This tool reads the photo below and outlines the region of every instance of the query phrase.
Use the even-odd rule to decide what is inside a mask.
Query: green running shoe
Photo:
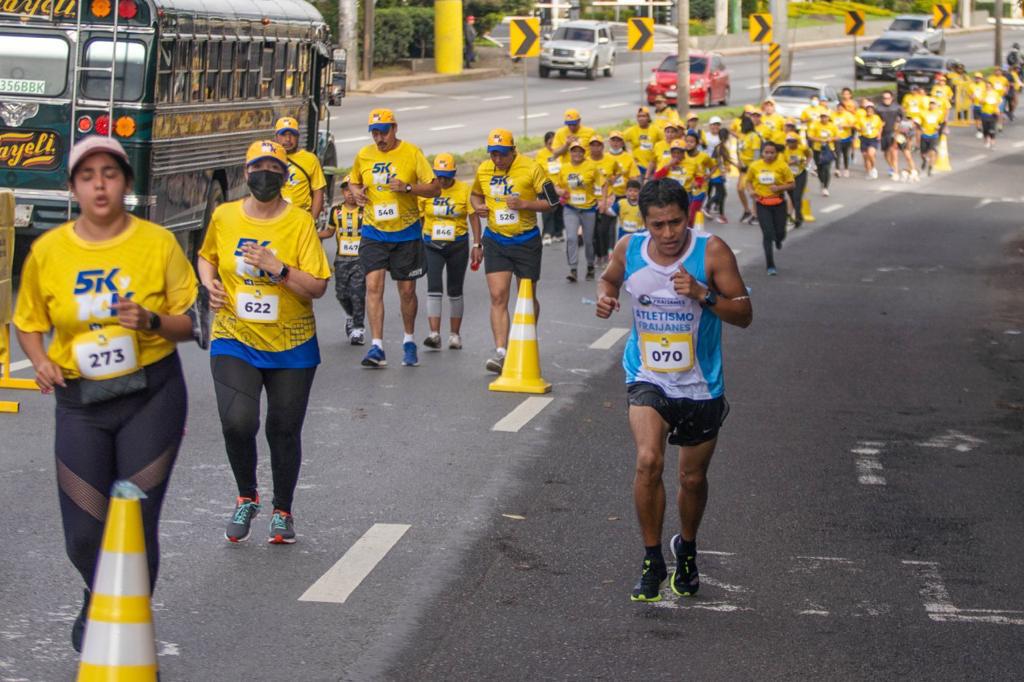
[[[699,573],[694,556],[683,556],[681,535],[677,534],[672,537],[670,544],[673,555],[676,559],[676,568],[672,575],[670,583],[674,593],[680,596],[694,596],[699,588]]]

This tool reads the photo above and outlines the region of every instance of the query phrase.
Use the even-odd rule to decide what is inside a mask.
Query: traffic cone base
[[[805,197],[802,201],[801,210],[803,221],[809,223],[816,222],[816,218],[813,215],[811,211],[811,207],[809,199]]]
[[[501,376],[489,385],[489,390],[505,392],[534,393],[548,393],[551,389],[551,384],[543,379],[540,372],[539,353],[536,330],[536,320],[534,308],[533,281],[524,278],[520,283],[516,306],[509,337],[508,348]]]
[[[703,212],[703,208],[696,210],[694,218],[694,223],[693,227],[697,230],[703,230],[705,225],[705,218]]]
[[[115,485],[111,495],[98,564],[90,601],[77,682],[155,682],[158,671],[150,598],[150,586],[140,501],[145,495],[137,486],[120,480]]]
[[[952,171],[952,169],[949,158],[947,136],[942,134],[939,141],[936,157],[936,161],[933,170],[936,172],[947,172]]]

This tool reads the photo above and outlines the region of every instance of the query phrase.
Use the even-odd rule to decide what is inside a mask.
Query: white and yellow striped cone
[[[814,216],[811,211],[811,207],[809,199],[805,197],[802,201],[801,210],[801,214],[804,222],[811,223],[816,222],[816,218]]]
[[[510,333],[507,353],[501,376],[489,385],[489,390],[496,391],[543,394],[551,391],[551,385],[542,378],[540,369],[532,279],[522,279],[520,283],[516,306]]]
[[[693,228],[696,230],[704,230],[705,220],[703,207],[695,212],[694,219]]]
[[[943,133],[940,137],[937,150],[936,161],[933,170],[937,172],[947,172],[952,171],[952,169],[949,158],[947,138],[946,134]]]
[[[130,481],[118,481],[113,487],[104,532],[100,556],[89,608],[77,682],[155,682],[158,672],[153,624],[150,600],[150,586],[140,501],[146,495]]]

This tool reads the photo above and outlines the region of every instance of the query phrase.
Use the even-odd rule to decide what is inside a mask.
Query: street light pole
[[[689,111],[690,73],[689,46],[689,0],[677,0],[677,24],[678,28],[677,49],[677,111],[687,115]]]
[[[1002,44],[1003,12],[1003,0],[995,0],[994,8],[995,14],[994,65],[1001,66],[1003,53]]]

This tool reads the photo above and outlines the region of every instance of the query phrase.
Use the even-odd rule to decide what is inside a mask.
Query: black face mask
[[[265,170],[259,170],[250,172],[247,180],[247,184],[253,197],[259,201],[264,202],[269,202],[280,196],[284,181],[284,177],[281,173]]]

